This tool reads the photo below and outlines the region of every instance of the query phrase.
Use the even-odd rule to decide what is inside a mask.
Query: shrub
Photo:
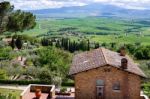
[[[4,70],[0,70],[0,79],[6,79],[7,78],[6,74],[6,71]]]
[[[146,95],[150,97],[150,83],[144,83],[142,86],[143,90]]]
[[[67,91],[67,88],[61,88],[60,92],[62,92],[62,93]]]
[[[0,84],[10,84],[23,85],[36,84],[51,84],[49,82],[37,80],[29,80],[31,81],[25,80],[0,80]],[[60,85],[65,86],[74,86],[74,83],[72,82],[68,83],[70,82],[64,82]]]
[[[75,85],[73,82],[64,82],[63,81],[62,86],[70,86],[71,87]]]
[[[0,84],[11,84],[22,85],[35,84],[51,84],[45,81],[35,80],[29,80],[31,81],[25,80],[0,80]]]

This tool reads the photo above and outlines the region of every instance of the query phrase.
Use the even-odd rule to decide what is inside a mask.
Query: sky
[[[0,2],[5,1],[10,1],[15,7],[15,9],[30,10],[42,9],[53,8],[67,7],[72,6],[82,6],[93,3],[101,3],[115,5],[121,7],[123,7],[129,9],[139,9],[141,10],[146,9],[150,9],[150,0],[0,0]]]

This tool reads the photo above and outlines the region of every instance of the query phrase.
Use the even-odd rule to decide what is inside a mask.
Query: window
[[[96,81],[96,86],[104,86],[104,80],[100,80],[100,79]]]
[[[118,81],[114,83],[113,86],[113,90],[118,90],[119,92],[120,88],[120,81],[119,83]]]

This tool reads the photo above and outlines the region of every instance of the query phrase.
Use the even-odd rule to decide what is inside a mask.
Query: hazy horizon
[[[150,10],[150,0],[123,0],[119,1],[121,0],[39,0],[41,1],[37,0],[0,0],[0,2],[4,1],[8,1],[12,3],[15,7],[15,9],[28,10],[46,9],[51,8],[58,8],[65,7],[78,6],[82,6],[94,3],[100,3],[113,5],[129,9],[137,9],[141,10],[148,9]]]

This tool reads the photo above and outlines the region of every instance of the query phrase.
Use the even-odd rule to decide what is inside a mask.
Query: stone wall
[[[99,68],[90,70],[88,71],[82,72],[75,75],[75,98],[78,99],[96,99],[96,81],[100,79],[103,80],[104,80],[104,95],[105,99],[140,99],[140,87],[141,81],[140,77],[134,74],[129,73],[111,66],[106,66]],[[113,88],[112,88],[115,82],[120,82],[120,90],[113,90]]]

